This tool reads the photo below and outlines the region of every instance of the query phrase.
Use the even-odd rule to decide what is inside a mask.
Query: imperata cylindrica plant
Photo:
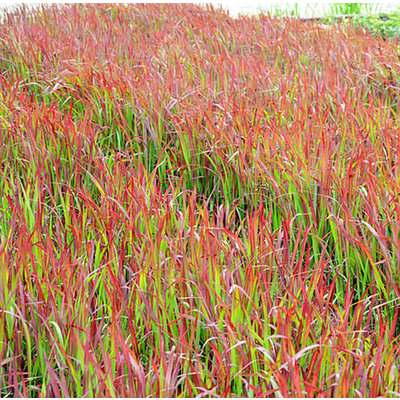
[[[0,17],[0,373],[2,397],[366,397],[399,395],[398,315],[400,246],[399,213],[398,43],[356,28],[351,21],[331,22],[264,15],[233,17],[221,9],[190,4],[43,5],[31,11],[23,7]]]

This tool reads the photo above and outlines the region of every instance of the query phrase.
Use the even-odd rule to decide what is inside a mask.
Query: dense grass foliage
[[[45,7],[32,12],[22,8],[4,17],[0,27],[0,376],[2,396],[175,396],[368,397],[400,395],[400,368],[398,315],[400,262],[400,138],[398,110],[399,71],[399,44],[356,31],[350,24],[328,26],[287,18],[265,16],[232,18],[223,11],[191,5],[148,5],[79,5]]]

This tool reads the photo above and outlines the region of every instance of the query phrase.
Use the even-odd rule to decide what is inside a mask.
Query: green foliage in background
[[[317,8],[315,3],[307,3],[304,9],[304,13],[309,14],[311,18],[320,18],[326,23],[334,23],[346,17],[346,22],[354,23],[357,28],[369,31],[375,35],[380,35],[384,38],[393,39],[400,35],[400,8],[387,12],[382,10],[382,4],[372,3],[327,3],[322,12],[322,16],[318,13]],[[290,4],[276,4],[271,7],[271,14],[278,17],[292,17],[303,18],[299,3],[294,3]]]
[[[364,28],[370,31],[376,35],[382,35],[382,37],[389,39],[393,39],[400,36],[400,8],[390,13],[381,13],[376,15],[360,16],[354,19],[354,22],[357,27]]]
[[[357,14],[357,15],[374,13],[379,5],[371,3],[329,3],[329,14],[334,15]]]

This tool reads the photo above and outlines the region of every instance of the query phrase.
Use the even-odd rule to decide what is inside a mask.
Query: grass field
[[[0,27],[0,376],[2,397],[143,397],[355,397],[400,396],[399,312],[400,214],[399,40],[384,40],[353,28],[351,24],[322,25],[318,22],[265,16],[231,18],[224,11],[192,5],[102,5],[47,6],[30,12],[22,9],[4,17]]]

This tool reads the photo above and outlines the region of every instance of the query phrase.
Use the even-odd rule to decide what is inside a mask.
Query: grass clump
[[[397,44],[358,31],[351,25],[323,26],[317,22],[267,16],[233,18],[212,6],[146,4],[142,5],[52,5],[29,11],[24,7],[5,16],[0,27],[0,359],[1,396],[60,397],[276,397],[370,397],[399,395],[399,330],[398,317],[400,244],[399,227],[399,141]]]

